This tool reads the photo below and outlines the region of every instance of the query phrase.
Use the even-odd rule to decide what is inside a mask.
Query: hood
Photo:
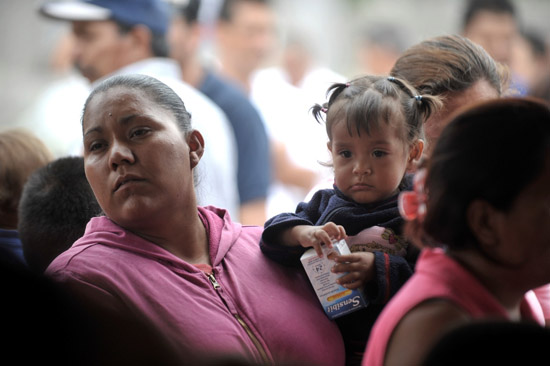
[[[189,264],[160,246],[120,226],[105,216],[92,218],[88,223],[84,235],[74,243],[71,249],[76,250],[92,245],[98,244],[122,250],[167,263],[177,267],[184,267],[188,268]],[[207,207],[198,207],[198,214],[206,228],[210,246],[210,256],[213,266],[218,266],[241,233],[242,225],[232,222],[230,216],[226,210],[209,206]]]

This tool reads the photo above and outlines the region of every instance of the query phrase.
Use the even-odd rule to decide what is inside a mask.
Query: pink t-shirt
[[[363,366],[379,366],[383,365],[388,342],[395,328],[404,316],[413,308],[426,300],[435,298],[446,299],[454,303],[475,318],[485,318],[490,317],[507,319],[508,315],[505,309],[489,291],[469,272],[453,259],[445,254],[442,249],[424,249],[419,257],[414,274],[384,309],[376,322],[370,335],[365,355],[363,359]],[[521,305],[522,317],[536,322],[542,325],[544,321],[541,308],[536,305],[526,301]]]

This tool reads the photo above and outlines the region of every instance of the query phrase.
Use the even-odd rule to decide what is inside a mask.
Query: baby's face
[[[332,140],[327,143],[332,155],[335,178],[335,185],[348,197],[361,204],[371,203],[385,199],[397,193],[399,185],[406,171],[410,157],[410,148],[403,140],[395,124],[383,124],[378,128],[372,128],[369,135],[365,130],[358,134],[356,130],[350,134],[344,121],[339,121],[332,126]]]

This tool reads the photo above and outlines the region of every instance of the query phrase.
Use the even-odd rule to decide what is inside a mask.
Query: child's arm
[[[321,190],[316,193],[309,202],[303,202],[299,204],[295,213],[282,213],[273,217],[266,221],[260,243],[260,247],[264,255],[280,264],[295,267],[301,267],[300,257],[306,251],[305,247],[301,246],[298,241],[292,238],[292,234],[288,234],[288,230],[298,226],[304,226],[313,227],[323,213],[327,208],[328,203],[330,199],[334,194],[334,190]],[[290,235],[290,238],[286,238],[285,235]]]
[[[301,246],[305,248],[313,247],[318,255],[320,257],[324,256],[320,245],[325,244],[328,248],[332,248],[332,240],[340,240],[346,237],[345,229],[340,225],[339,226],[331,222],[321,226],[299,225],[291,227],[283,231],[281,235],[281,244],[288,246]]]

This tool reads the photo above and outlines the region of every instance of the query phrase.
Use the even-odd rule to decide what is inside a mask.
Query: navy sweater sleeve
[[[302,254],[306,251],[306,248],[299,246],[287,246],[280,243],[280,237],[285,230],[298,225],[314,225],[325,210],[332,195],[331,190],[322,190],[315,193],[315,194],[309,202],[301,202],[297,207],[296,213],[284,213],[277,215],[266,221],[260,243],[260,247],[263,253],[269,258],[277,262],[286,266],[297,267],[301,267],[300,258]]]

